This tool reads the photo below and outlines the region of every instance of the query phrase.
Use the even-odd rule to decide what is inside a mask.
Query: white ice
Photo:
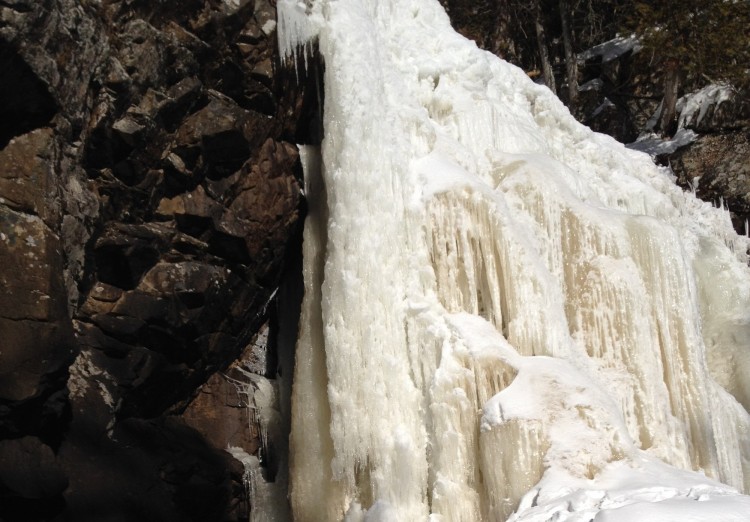
[[[641,50],[642,46],[640,40],[634,35],[629,36],[618,36],[613,39],[586,50],[578,55],[578,60],[582,62],[592,60],[593,58],[600,57],[602,62],[606,63],[618,58],[626,53],[631,51],[635,53]]]
[[[701,89],[688,94],[682,97],[678,100],[676,108],[679,113],[678,125],[680,128],[687,127],[698,127],[711,108],[715,111],[724,103],[730,101],[735,97],[737,93],[731,86],[724,84],[711,84]]]
[[[454,33],[442,8],[433,0],[318,0],[279,14],[279,35],[286,56],[316,37],[325,63],[324,141],[321,148],[302,148],[309,208],[304,240],[305,290],[295,368],[290,445],[290,497],[295,520],[405,521],[548,520],[685,520],[684,513],[696,513],[694,520],[733,520],[750,510],[750,498],[737,494],[750,488],[750,398],[750,273],[747,264],[748,239],[736,236],[726,213],[684,192],[646,156],[578,124],[556,97],[521,72]]]

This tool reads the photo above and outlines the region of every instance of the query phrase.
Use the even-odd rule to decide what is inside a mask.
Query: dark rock
[[[47,125],[58,110],[56,102],[49,90],[48,86],[37,76],[31,68],[8,43],[0,41],[0,69],[3,73],[3,80],[0,84],[0,148],[4,147],[12,137],[21,135],[34,129]],[[10,8],[0,7],[4,11]]]
[[[260,448],[260,439],[257,427],[250,416],[247,402],[248,398],[241,390],[240,385],[231,377],[220,374],[214,374],[206,384],[202,386],[197,396],[181,416],[187,424],[199,431],[214,447],[225,448],[232,446],[243,448],[248,454],[256,454]]]
[[[738,233],[747,234],[746,222],[750,217],[750,132],[746,129],[736,132],[704,135],[695,143],[684,149],[680,150],[670,158],[671,167],[677,176],[679,183],[688,190],[696,189],[696,194],[702,199],[718,205],[722,202],[732,213],[733,224]]]
[[[55,178],[54,168],[58,152],[55,146],[52,129],[43,128],[18,137],[0,151],[0,194],[2,194],[2,204],[17,212],[38,216],[49,227],[55,227],[59,218],[59,204],[56,197],[60,189]]]
[[[55,456],[51,448],[34,437],[24,437],[19,439],[0,441],[0,487],[21,497],[29,499],[38,499],[61,495],[67,486],[67,481],[64,473],[57,464]]]
[[[301,166],[292,139],[309,142],[308,123],[297,123],[303,106],[314,112],[312,83],[291,87],[295,73],[277,67],[273,4],[266,1],[242,1],[234,7],[220,0],[76,2],[72,0],[0,1],[0,65],[4,74],[0,87],[0,251],[4,294],[0,299],[0,455],[27,455],[34,473],[25,475],[18,458],[4,461],[0,471],[0,520],[236,520],[249,515],[241,467],[224,453],[225,439],[234,441],[249,454],[260,452],[259,432],[247,424],[247,410],[233,406],[226,425],[208,419],[210,393],[198,391],[208,380],[222,394],[220,371],[238,377],[230,368],[269,317],[269,302],[278,287],[290,242],[297,241],[303,204],[298,179]],[[250,366],[271,376],[276,365],[257,361]],[[196,413],[184,417],[201,430],[199,434],[176,417],[185,410]]]
[[[59,217],[60,205],[57,196],[60,189],[55,183],[56,148],[50,129],[41,129],[16,138],[0,153],[0,263],[3,267],[2,283],[4,298],[0,300],[0,336],[4,344],[0,361],[0,399],[24,401],[43,395],[46,376],[66,367],[72,360],[72,331],[69,325],[60,238],[54,231],[60,227]]]
[[[258,137],[270,135],[274,127],[274,121],[266,116],[243,109],[229,98],[212,92],[208,105],[186,119],[175,135],[175,150],[190,170],[200,169],[207,177],[215,179],[227,176],[236,171],[262,142]],[[203,161],[196,165],[190,160],[197,156],[198,149]]]
[[[626,108],[617,105],[605,97],[602,99],[597,99],[598,105],[589,111],[584,110],[586,112],[581,121],[595,131],[609,134],[622,143],[629,143],[635,140],[637,133],[633,122],[631,116]]]
[[[51,519],[60,513],[65,505],[63,494],[68,485],[67,477],[57,460],[51,448],[35,437],[24,437],[19,439],[7,440],[0,440],[0,517],[7,521],[42,519]]]
[[[92,440],[91,434],[80,428],[72,432],[59,457],[62,462],[76,466],[76,473],[71,478],[65,498],[67,505],[65,513],[67,519],[79,521],[191,521],[224,520],[231,491],[228,464],[224,455],[207,445],[201,436],[174,418],[147,421],[132,418],[117,423],[109,436]]]
[[[0,318],[0,336],[3,340],[2,358],[0,358],[0,400],[13,401],[25,401],[39,396],[44,393],[48,375],[67,367],[73,358],[71,331],[66,324],[59,321],[38,321],[30,319],[16,319]]]
[[[143,87],[155,85],[173,85],[183,78],[195,74],[198,69],[198,64],[190,51],[180,44],[179,40],[172,34],[160,31],[143,19],[135,19],[123,27],[118,50],[118,60],[128,75],[136,85]]]

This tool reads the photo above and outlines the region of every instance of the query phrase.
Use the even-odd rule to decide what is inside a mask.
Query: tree
[[[536,36],[544,83],[554,93],[556,93],[556,84],[554,74],[550,60],[544,20],[542,11],[541,0],[535,0],[533,4],[534,22]]]
[[[749,82],[748,64],[750,60],[750,2],[743,0],[652,0],[634,2],[632,11],[624,17],[623,28],[633,31],[642,38],[643,52],[652,61],[652,66],[663,71],[663,102],[657,130],[663,134],[670,134],[674,130],[676,113],[675,106],[680,92],[685,88],[695,88],[706,83],[726,82],[741,87],[747,86]]]
[[[575,105],[578,94],[578,83],[577,56],[574,50],[573,36],[571,24],[571,11],[570,0],[559,0],[559,9],[561,25],[562,38],[564,50],[566,69],[566,79],[568,94],[568,104],[572,106]]]

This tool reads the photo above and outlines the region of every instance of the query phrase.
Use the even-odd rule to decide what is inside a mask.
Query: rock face
[[[274,4],[266,0],[223,2],[218,0],[142,1],[7,0],[0,7],[0,282],[0,520],[247,520],[242,467],[223,450],[230,444],[257,455],[261,439],[248,425],[247,412],[222,375],[234,361],[250,356],[268,316],[304,211],[296,143],[311,139],[305,123],[299,124],[307,87],[297,87],[293,71],[280,70],[276,53]],[[274,378],[274,361],[268,367],[235,365]]]
[[[735,229],[739,234],[747,234],[750,217],[750,93],[737,91],[723,86],[710,86],[682,98],[680,121],[681,125],[698,133],[698,139],[686,147],[678,150],[670,156],[668,161],[676,175],[678,183],[687,189],[695,190],[698,197],[718,205],[723,205],[730,211]]]

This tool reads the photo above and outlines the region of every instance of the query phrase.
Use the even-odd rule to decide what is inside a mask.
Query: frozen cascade
[[[750,271],[747,265],[748,240],[735,234],[726,213],[680,190],[650,159],[578,124],[556,97],[515,68],[454,33],[442,8],[433,0],[278,0],[282,55],[290,57],[316,37],[325,65],[324,141],[321,148],[302,147],[309,207],[303,247],[305,289],[295,367],[290,445],[290,495],[295,521],[635,520],[676,520],[688,512],[694,520],[748,520],[750,480]]]

